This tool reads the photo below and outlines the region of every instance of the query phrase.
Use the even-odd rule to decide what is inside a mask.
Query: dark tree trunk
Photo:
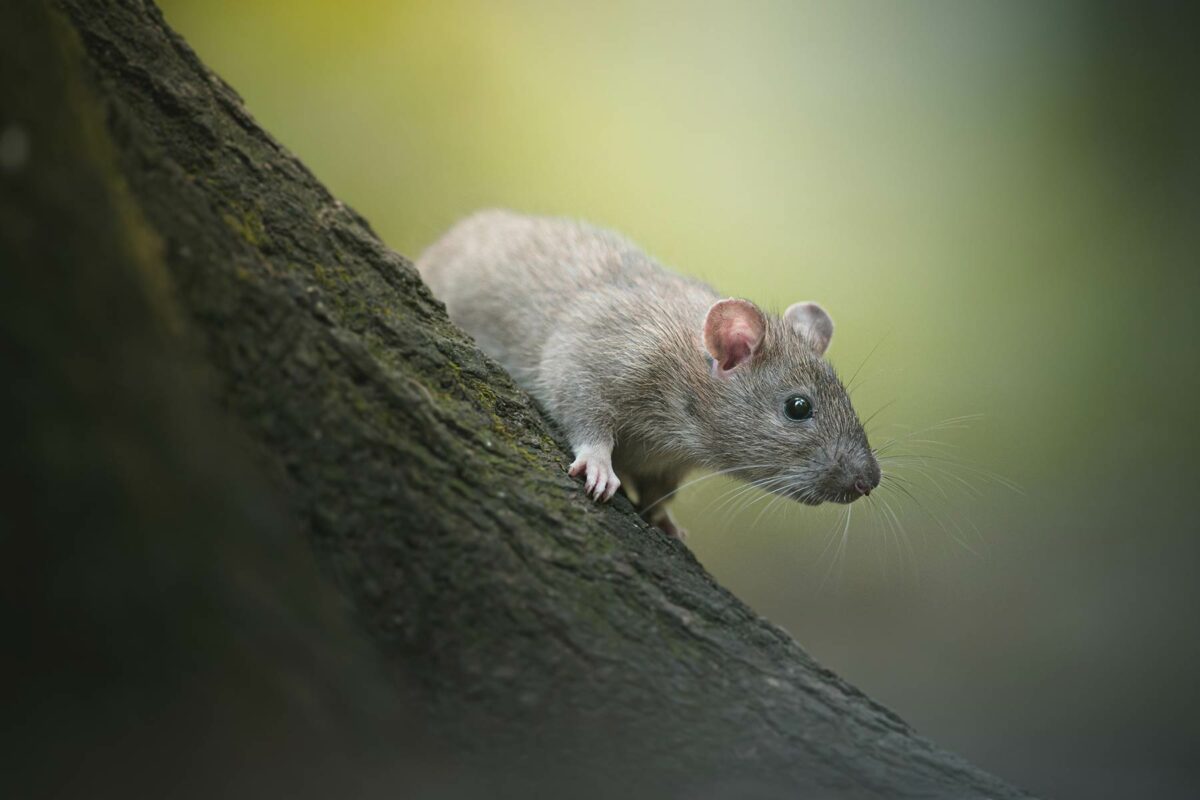
[[[684,546],[643,525],[624,499],[596,507],[565,474],[565,452],[530,400],[450,322],[412,269],[250,117],[236,94],[207,69],[149,3],[9,0],[0,12],[3,347],[7,436],[2,475],[16,497],[5,513],[6,614],[29,690],[6,724],[24,729],[31,752],[20,773],[44,787],[102,789],[250,793],[267,786],[387,794],[424,789],[457,796],[488,796],[553,785],[595,795],[818,797],[1027,797],[916,735],[904,722],[813,662],[785,632],[763,620],[713,581]]]

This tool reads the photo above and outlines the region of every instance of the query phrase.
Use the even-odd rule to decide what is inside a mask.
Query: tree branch
[[[130,335],[202,365],[203,376],[192,381],[254,445],[253,452],[222,450],[235,463],[206,477],[247,497],[231,529],[263,545],[290,529],[314,551],[321,571],[350,601],[353,619],[372,645],[359,651],[336,622],[321,623],[301,641],[347,653],[315,672],[314,684],[404,686],[421,706],[410,715],[394,697],[374,705],[381,716],[426,720],[453,751],[477,756],[470,763],[523,787],[550,778],[600,793],[639,789],[648,796],[879,797],[1028,797],[917,736],[903,721],[815,663],[787,634],[759,617],[713,581],[684,546],[645,526],[623,498],[597,507],[565,473],[568,456],[531,401],[447,319],[408,261],[385,247],[358,214],[334,198],[298,160],[256,124],[234,92],[206,68],[149,3],[60,0],[59,46],[35,56],[67,74],[62,92],[69,103],[95,103],[99,123],[62,143],[80,164],[102,162],[97,152],[112,152],[111,175],[99,169],[101,219],[93,221],[125,256],[91,264],[69,259],[71,276],[102,268],[136,283],[151,320]],[[201,515],[213,491],[179,482],[188,471],[147,477],[177,490],[172,501]],[[287,519],[253,522],[255,502],[264,473],[283,494]],[[188,420],[151,441],[185,447],[216,434]],[[275,590],[304,569],[275,570],[259,550],[246,567]],[[109,345],[119,321],[100,315],[89,330]],[[7,10],[2,15],[29,26],[34,12]],[[122,223],[122,197],[132,206],[137,225]],[[171,381],[169,371],[147,369],[148,382]],[[361,677],[382,665],[387,685]],[[30,206],[33,215],[60,212]]]

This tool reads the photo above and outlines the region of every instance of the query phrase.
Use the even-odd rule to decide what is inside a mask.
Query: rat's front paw
[[[573,477],[586,474],[585,492],[597,501],[608,501],[620,486],[620,481],[613,470],[611,462],[611,449],[584,447],[577,451],[575,460],[570,466],[568,474]]]

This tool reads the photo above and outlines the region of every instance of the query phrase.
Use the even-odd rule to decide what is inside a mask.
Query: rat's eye
[[[800,395],[794,395],[786,399],[784,406],[784,412],[787,417],[792,420],[801,421],[810,418],[813,412],[813,404],[807,397]]]

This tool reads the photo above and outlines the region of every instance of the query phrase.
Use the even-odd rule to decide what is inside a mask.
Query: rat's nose
[[[853,489],[860,496],[867,496],[878,486],[881,480],[881,472],[877,462],[872,458],[870,463],[863,469],[858,474],[853,483]]]

